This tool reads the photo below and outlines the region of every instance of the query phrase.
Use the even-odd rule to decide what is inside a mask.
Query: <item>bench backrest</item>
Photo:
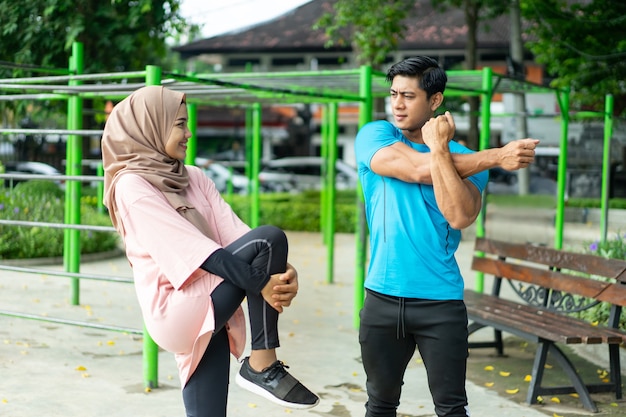
[[[516,244],[484,238],[476,238],[475,253],[471,269],[502,278],[519,281],[542,288],[622,306],[626,306],[626,260],[607,259],[600,256],[571,252],[530,244]]]

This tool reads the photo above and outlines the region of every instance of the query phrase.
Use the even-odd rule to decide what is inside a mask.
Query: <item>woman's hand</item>
[[[288,263],[287,266],[287,270],[283,273],[275,274],[271,276],[268,282],[261,292],[264,300],[280,313],[282,313],[284,307],[290,306],[291,302],[296,295],[299,287],[298,282],[298,277],[297,272],[293,266]]]

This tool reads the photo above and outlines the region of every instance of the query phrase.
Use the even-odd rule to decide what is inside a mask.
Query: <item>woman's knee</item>
[[[283,245],[287,245],[287,238],[285,232],[281,229],[275,226],[271,225],[264,225],[256,228],[255,227],[255,231],[261,235],[266,239],[274,244]]]

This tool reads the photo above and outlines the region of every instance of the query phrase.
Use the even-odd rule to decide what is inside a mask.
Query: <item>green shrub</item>
[[[565,205],[568,207],[583,208],[601,208],[601,200],[597,198],[571,198],[566,201]],[[613,198],[608,200],[608,208],[615,209],[626,209],[626,199],[622,198]]]
[[[64,223],[64,192],[53,181],[34,180],[20,183],[13,189],[0,187],[0,218],[7,220],[54,223]],[[64,229],[39,226],[18,226],[1,224],[0,229],[0,259],[15,259],[62,256],[63,252],[63,243]],[[118,238],[115,232],[80,231],[81,250],[82,254],[107,251],[118,248]],[[81,222],[86,225],[105,226],[111,225],[108,215],[100,213],[92,206],[84,204],[81,207]]]
[[[603,257],[607,259],[626,259],[626,234],[621,236],[618,232],[614,237],[603,241],[599,241],[587,242],[584,247],[583,252]],[[597,322],[600,324],[607,325],[610,312],[610,304],[606,303],[600,303],[575,315],[591,322]],[[626,319],[623,315],[620,319],[620,328],[626,331]]]
[[[261,194],[259,204],[259,224],[271,224],[286,230],[296,231],[319,232],[321,228],[321,206],[320,202],[321,196],[319,191],[308,191],[300,194],[279,193]],[[335,232],[342,233],[354,233],[356,221],[356,194],[353,190],[337,192],[335,204]],[[250,202],[247,196],[232,195],[226,198],[235,212],[246,222],[250,222]]]
[[[14,192],[20,193],[24,195],[33,196],[49,195],[49,196],[57,198],[63,198],[64,192],[57,184],[52,181],[46,180],[29,180],[31,181],[22,182],[18,183],[14,188]]]

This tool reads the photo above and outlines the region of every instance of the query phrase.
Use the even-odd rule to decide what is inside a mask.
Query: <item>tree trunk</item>
[[[470,0],[465,0],[465,18],[468,29],[465,62],[466,69],[471,70],[476,69],[477,57],[477,30],[479,6],[476,1]],[[467,139],[468,147],[477,151],[479,143],[479,132],[478,128],[479,114],[479,97],[475,96],[468,97],[469,109],[469,126]]]

